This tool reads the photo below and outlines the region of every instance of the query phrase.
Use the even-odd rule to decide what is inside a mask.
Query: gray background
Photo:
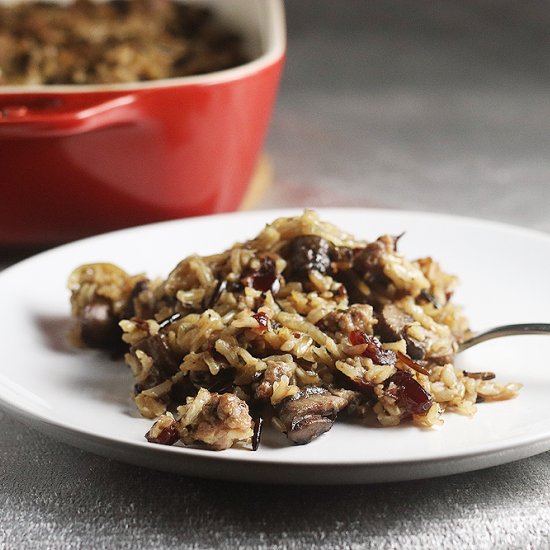
[[[550,6],[549,2],[419,1],[295,0],[287,2],[289,46],[285,75],[267,144],[276,179],[259,206],[316,205],[364,205],[458,213],[550,231],[550,130]],[[550,453],[483,471],[437,479],[372,486],[338,487],[272,487],[185,478],[124,465],[54,442],[0,413],[3,435],[0,450],[0,546],[8,548],[213,548],[311,548],[550,548]]]
[[[285,76],[268,144],[277,175],[277,184],[264,200],[264,206],[293,204],[378,206],[448,212],[510,222],[550,231],[550,132],[550,3],[523,1],[370,1],[348,0],[340,1],[288,1],[289,53]]]

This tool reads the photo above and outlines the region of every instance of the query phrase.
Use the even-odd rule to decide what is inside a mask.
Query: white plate
[[[69,294],[65,287],[68,274],[80,263],[111,260],[131,272],[146,272],[164,277],[177,261],[189,253],[213,253],[256,234],[264,224],[278,216],[300,213],[288,210],[231,214],[151,225],[107,234],[62,246],[29,259],[0,273],[1,330],[4,351],[0,367],[0,406],[28,424],[60,440],[101,455],[152,468],[193,475],[250,481],[332,484],[387,481],[438,476],[483,468],[530,456],[550,449],[550,336],[526,336],[495,340],[463,353],[458,362],[463,369],[496,371],[499,381],[521,381],[525,386],[516,400],[482,404],[473,418],[447,413],[443,427],[426,431],[409,425],[385,429],[337,422],[331,431],[307,446],[290,446],[280,434],[268,433],[257,452],[236,449],[214,452],[148,444],[143,437],[152,422],[138,417],[129,396],[132,384],[130,373],[123,363],[110,360],[99,353],[72,349],[65,340],[69,322]],[[406,233],[399,246],[407,257],[434,256],[446,270],[461,276],[461,287],[455,299],[463,304],[474,328],[485,328],[504,323],[548,321],[550,316],[550,286],[547,279],[550,262],[550,236],[499,224],[432,214],[360,209],[321,209],[322,217],[363,238],[372,239],[383,233]]]

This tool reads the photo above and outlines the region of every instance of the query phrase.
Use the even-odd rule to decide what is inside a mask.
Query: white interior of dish
[[[283,56],[286,46],[286,37],[284,11],[282,0],[185,0],[186,3],[198,4],[210,8],[220,21],[243,36],[245,50],[253,61],[234,68],[206,74],[142,82],[92,85],[46,85],[24,86],[0,86],[0,93],[17,93],[21,94],[43,92],[70,93],[88,91],[104,91],[129,90],[190,84],[199,84],[208,85],[242,78],[272,64]],[[0,0],[1,4],[14,4],[22,0]],[[73,0],[52,0],[60,4],[66,4]]]

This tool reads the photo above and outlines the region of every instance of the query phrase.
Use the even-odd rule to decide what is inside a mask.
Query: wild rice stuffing
[[[0,5],[0,85],[67,84],[93,84],[131,82],[200,74],[234,67],[247,61],[239,36],[221,27],[208,9],[170,0],[111,0],[103,3],[90,0],[77,0],[65,6],[49,2],[19,2],[14,4]]]
[[[112,264],[84,264],[71,274],[69,281],[76,339],[85,346],[109,349],[125,348],[125,360],[135,378],[134,397],[141,415],[156,420],[146,437],[149,441],[162,444],[180,443],[219,450],[237,445],[257,447],[262,419],[268,419],[294,443],[305,444],[330,429],[339,412],[361,419],[373,414],[382,426],[394,426],[406,420],[424,428],[439,424],[444,410],[473,416],[478,402],[515,398],[519,384],[497,385],[491,373],[467,373],[452,366],[459,342],[469,336],[468,324],[460,309],[450,301],[458,281],[429,257],[410,262],[397,251],[399,237],[385,235],[372,242],[362,241],[319,219],[314,211],[306,211],[301,217],[277,219],[253,239],[212,256],[191,255],[180,262],[165,280],[150,280],[144,275],[131,276]]]

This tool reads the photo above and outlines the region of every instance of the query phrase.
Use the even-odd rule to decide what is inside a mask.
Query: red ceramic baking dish
[[[202,75],[127,84],[32,86],[0,86],[0,245],[43,245],[61,242],[112,229],[161,220],[233,210],[239,206],[253,173],[270,118],[285,54],[285,28],[282,0],[206,0],[199,4],[209,6],[219,19],[241,34],[252,61],[238,67]]]

